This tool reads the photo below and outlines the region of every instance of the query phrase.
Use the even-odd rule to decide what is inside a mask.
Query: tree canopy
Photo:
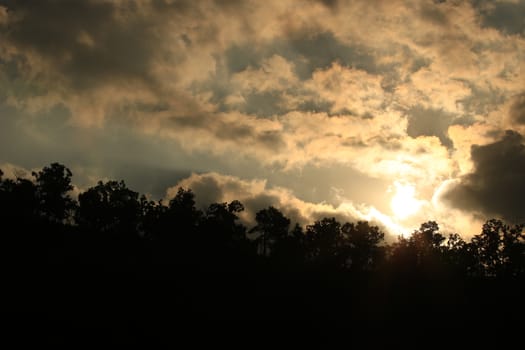
[[[0,219],[2,223],[2,260],[13,271],[10,276],[25,276],[26,286],[13,277],[9,283],[27,288],[34,288],[29,281],[40,281],[45,275],[56,288],[66,288],[70,280],[89,281],[91,288],[114,289],[142,300],[141,307],[148,305],[143,296],[165,303],[156,306],[189,315],[230,315],[235,318],[297,317],[301,318],[338,317],[362,321],[368,317],[384,322],[393,317],[402,318],[418,311],[423,306],[437,321],[445,310],[454,315],[458,321],[478,317],[477,304],[497,300],[501,303],[486,313],[492,317],[501,316],[501,307],[510,314],[517,293],[525,290],[525,244],[524,225],[507,223],[497,219],[488,219],[479,233],[467,241],[457,233],[443,233],[436,221],[427,221],[411,234],[389,243],[380,227],[366,221],[340,222],[335,217],[325,217],[305,226],[295,223],[277,208],[270,206],[256,212],[251,226],[239,218],[246,208],[237,200],[210,204],[205,208],[196,208],[195,193],[181,187],[169,202],[153,201],[128,188],[124,181],[102,181],[73,197],[72,172],[62,164],[54,163],[32,174],[33,179],[5,178],[0,169]],[[116,281],[127,286],[124,292]]]

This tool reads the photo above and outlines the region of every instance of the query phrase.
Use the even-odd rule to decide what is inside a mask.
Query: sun
[[[404,219],[418,212],[422,204],[421,201],[415,198],[415,187],[410,184],[398,181],[394,181],[395,189],[395,194],[392,198],[390,204],[392,211],[397,219]]]

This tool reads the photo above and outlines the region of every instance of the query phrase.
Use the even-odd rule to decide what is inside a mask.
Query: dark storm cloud
[[[438,137],[443,145],[449,148],[452,148],[452,142],[448,136],[447,132],[448,128],[452,123],[454,116],[441,110],[426,109],[419,107],[415,107],[408,111],[408,117],[407,134],[412,137],[425,136],[434,136]]]
[[[525,1],[509,2],[505,2],[501,1],[497,2],[484,0],[473,1],[481,16],[482,24],[485,26],[494,28],[501,31],[506,34],[511,34],[525,35],[525,23],[524,19],[525,7]]]
[[[473,172],[461,178],[459,183],[452,188],[444,195],[444,199],[448,201],[454,206],[461,209],[477,211],[487,216],[500,216],[507,220],[515,222],[525,222],[525,208],[524,204],[525,192],[525,148],[522,137],[519,133],[508,130],[502,139],[494,143],[481,146],[472,146],[471,157],[475,167]]]
[[[163,84],[155,70],[160,66],[174,67],[188,60],[188,48],[213,43],[220,31],[219,24],[206,20],[206,13],[221,11],[230,16],[236,16],[245,6],[233,1],[202,2],[157,0],[145,1],[102,1],[96,0],[74,1],[65,0],[17,1],[0,0],[0,6],[7,8],[6,25],[0,27],[0,49],[7,47],[10,54],[16,53],[15,60],[31,59],[31,75],[26,73],[26,79],[40,73],[49,74],[54,80],[57,76],[61,81],[53,81],[53,85],[62,84],[67,86],[48,86],[49,89],[74,90],[95,89],[105,84],[138,83],[154,89]],[[171,75],[169,79],[178,80],[181,76]]]
[[[116,3],[96,1],[45,1],[20,1],[6,3],[9,13],[9,26],[3,36],[7,43],[28,54],[36,54],[67,78],[71,87],[79,89],[95,87],[108,80],[123,79],[148,80],[150,66],[160,38],[156,37],[152,27],[154,23],[130,16],[130,22],[116,19],[119,10],[134,15],[138,10],[134,2],[125,3],[127,7],[118,9]]]

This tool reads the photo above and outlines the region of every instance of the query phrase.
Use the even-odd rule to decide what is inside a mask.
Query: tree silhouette
[[[6,222],[10,224],[22,225],[34,221],[37,216],[38,203],[37,196],[37,189],[33,182],[26,179],[18,178],[15,180],[8,179],[2,180],[1,187],[1,208],[2,222]]]
[[[439,232],[439,225],[434,221],[429,221],[422,224],[419,229],[413,232],[410,240],[415,246],[417,257],[417,264],[422,264],[429,261],[438,258],[442,250],[440,245],[445,241],[445,237]]]
[[[237,214],[243,211],[244,207],[241,202],[235,200],[230,203],[211,203],[205,213],[202,225],[203,225],[203,231],[206,235],[206,239],[210,241],[211,244],[217,247],[232,249],[239,246],[245,238],[246,231],[246,227],[238,222],[238,218]]]
[[[177,230],[179,234],[191,239],[191,235],[194,234],[197,226],[202,217],[203,213],[195,207],[195,196],[191,189],[179,188],[176,195],[169,202],[168,208],[166,212],[169,224],[172,225],[172,229]]]
[[[385,247],[380,246],[384,239],[384,233],[376,226],[371,226],[367,221],[360,221],[356,224],[350,223],[346,223],[342,226],[341,231],[343,237],[344,243],[341,250],[345,252],[346,262],[352,271],[367,271],[375,269],[379,264],[383,262],[385,255]]]
[[[415,230],[409,238],[401,237],[391,248],[392,259],[405,267],[401,268],[406,270],[409,265],[415,268],[425,268],[426,265],[432,265],[439,261],[442,257],[444,249],[442,245],[446,239],[439,231],[439,225],[434,221],[429,221],[422,224],[418,230]]]
[[[324,267],[339,268],[346,266],[347,255],[343,254],[340,248],[344,246],[344,241],[341,230],[341,224],[333,217],[331,218],[324,218],[311,225],[307,225],[306,230],[306,243],[308,252],[307,256],[309,260]]]
[[[477,274],[490,277],[503,276],[516,276],[523,275],[524,271],[525,255],[525,237],[523,234],[523,225],[508,226],[502,220],[492,219],[483,224],[482,233],[473,237],[470,246],[476,259],[473,269]]]
[[[66,219],[72,217],[74,209],[76,204],[72,198],[68,194],[73,188],[71,181],[72,174],[70,170],[63,165],[58,163],[52,163],[49,167],[45,166],[41,171],[31,173],[35,177],[36,191],[36,196],[38,201],[40,216],[52,222],[62,222]]]
[[[156,202],[152,200],[148,200],[145,195],[141,195],[139,200],[140,206],[140,214],[141,220],[139,224],[139,234],[147,240],[145,241],[149,241],[156,238],[160,236],[163,229],[163,221],[166,215],[167,207],[163,205],[162,200]]]
[[[256,213],[256,219],[257,225],[250,230],[250,233],[258,233],[257,241],[262,251],[262,256],[267,256],[271,247],[279,241],[285,238],[288,234],[290,220],[286,217],[277,209],[272,206],[261,210]]]
[[[109,181],[105,183],[100,181],[97,185],[80,194],[79,197],[79,206],[77,214],[77,220],[78,224],[90,230],[103,233],[113,233],[117,234],[124,233],[128,234],[137,232],[137,227],[141,211],[141,206],[138,197],[138,193],[128,189],[123,181]]]
[[[303,229],[300,225],[296,223],[290,232],[285,236],[276,241],[273,245],[271,254],[274,261],[283,268],[287,267],[291,269],[299,269],[305,260],[305,234]]]
[[[473,266],[472,254],[468,243],[457,233],[449,234],[449,235],[445,242],[443,253],[443,258],[449,269],[455,273],[463,277],[467,276],[470,272],[470,267]]]
[[[414,320],[430,328],[435,325],[461,326],[478,319],[484,322],[511,319],[525,311],[519,300],[525,291],[525,226],[492,219],[483,224],[481,233],[466,241],[457,232],[444,236],[436,221],[427,221],[409,235],[387,244],[380,228],[364,221],[341,223],[332,217],[320,219],[304,227],[297,224],[290,229],[290,219],[273,206],[258,211],[255,216],[256,225],[248,232],[239,217],[246,219],[243,204],[238,201],[210,203],[204,211],[196,209],[194,192],[180,187],[168,204],[153,201],[128,188],[123,181],[101,182],[78,195],[78,204],[70,197],[72,172],[60,163],[53,163],[32,175],[33,179],[6,179],[0,169],[0,221],[2,225],[0,251],[5,289],[14,288],[9,300],[32,293],[31,298],[19,297],[19,306],[31,300],[40,300],[40,310],[68,324],[100,324],[133,324],[133,331],[176,327],[169,320],[177,320],[227,317],[277,319],[336,320],[346,328],[348,320],[383,325]]]

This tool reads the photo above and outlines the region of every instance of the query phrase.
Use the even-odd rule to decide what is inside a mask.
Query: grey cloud
[[[234,44],[226,50],[225,54],[225,66],[229,73],[237,73],[242,71],[250,67],[259,67],[262,60],[263,59],[271,56],[274,52],[264,52],[268,50],[267,48],[262,49],[249,44],[243,45],[238,45]],[[220,61],[220,56],[216,58]]]
[[[53,68],[59,70],[64,77],[68,77],[72,87],[81,88],[91,87],[109,79],[125,78],[144,79],[148,74],[148,69],[157,40],[153,38],[147,26],[126,25],[115,20],[116,5],[110,2],[80,1],[19,1],[8,4],[10,16],[9,29],[4,35],[8,43],[20,49],[36,53],[53,64]]]
[[[352,167],[339,164],[333,164],[323,167],[310,165],[306,165],[302,168],[298,170],[291,170],[287,172],[286,176],[276,176],[279,174],[265,174],[271,183],[290,189],[301,199],[309,202],[316,203],[324,201],[334,206],[340,205],[345,198],[351,200],[355,203],[368,203],[383,211],[387,211],[390,207],[385,202],[383,197],[387,190],[390,183],[386,180],[382,180],[365,175],[364,169],[355,169]],[[332,195],[334,187],[340,190],[342,198]]]
[[[336,62],[342,66],[361,70],[381,76],[381,88],[386,92],[394,92],[397,85],[409,79],[409,75],[402,76],[397,68],[410,61],[409,73],[414,73],[432,62],[416,53],[406,45],[392,44],[392,47],[384,48],[381,52],[365,45],[344,43],[331,32],[315,27],[296,30],[257,46],[250,44],[235,44],[226,49],[223,55],[216,55],[216,72],[208,81],[194,84],[193,89],[198,92],[212,92],[211,101],[216,104],[221,111],[239,110],[245,113],[263,117],[286,113],[292,110],[304,111],[325,112],[331,115],[339,115],[349,111],[332,111],[333,103],[320,98],[315,91],[309,91],[297,85],[263,92],[253,91],[238,91],[230,83],[230,78],[235,74],[250,69],[264,69],[263,63],[275,54],[292,63],[292,68],[296,76],[303,81],[310,79],[316,70],[326,69]],[[402,51],[403,60],[379,64],[376,58],[393,55]],[[241,93],[245,102],[241,105],[227,105],[224,100],[229,96]],[[295,96],[294,103],[289,103],[284,96]]]
[[[292,111],[314,112],[315,113],[324,112],[330,115],[337,115],[352,112],[348,111],[337,111],[334,113],[330,110],[335,103],[320,98],[315,91],[306,91],[299,89],[291,88],[284,91],[274,90],[257,93],[258,92],[249,93],[244,96],[245,102],[242,106],[225,107],[224,105],[223,110],[238,110],[244,113],[261,117],[270,117],[276,115],[282,115]],[[298,97],[298,103],[290,103],[282,94],[293,97]]]
[[[518,132],[508,130],[500,141],[481,146],[473,146],[471,150],[471,157],[475,167],[474,171],[461,178],[459,183],[445,193],[443,198],[454,206],[460,209],[479,212],[486,216],[499,216],[512,222],[525,222],[525,217],[523,201],[525,194],[525,147],[523,143],[523,138]]]
[[[510,108],[509,114],[512,120],[513,121],[522,125],[525,124],[525,93],[522,93],[514,97],[513,102]]]
[[[348,46],[336,38],[333,33],[321,30],[305,29],[289,33],[286,37],[273,40],[256,48],[250,43],[242,45],[234,45],[225,51],[226,66],[231,73],[240,72],[249,67],[259,68],[262,61],[276,54],[281,56],[295,64],[295,71],[298,77],[303,80],[311,78],[312,74],[316,69],[327,68],[336,61],[345,66],[350,66],[370,72],[378,72],[379,68],[372,53],[364,46],[358,45]]]
[[[358,137],[349,137],[343,140],[342,139],[341,145],[344,146],[356,148],[363,148],[369,146],[363,140]]]
[[[167,103],[160,101],[156,103],[151,103],[143,102],[137,101],[139,102],[134,102],[126,104],[120,106],[120,110],[121,114],[125,114],[130,113],[130,114],[136,111],[142,113],[157,113],[169,111],[170,107]]]
[[[401,62],[382,65],[378,67],[378,71],[376,72],[382,75],[381,87],[387,92],[394,93],[398,84],[405,83],[410,81],[411,74],[415,73],[421,69],[430,66],[432,62],[430,58],[423,56],[415,51],[405,44],[396,44],[392,43],[390,48],[384,50],[377,55],[384,56],[388,56],[397,54],[401,54],[403,58]],[[408,68],[408,74],[403,77],[397,69],[396,69],[399,64],[404,64],[408,62],[410,64]]]
[[[202,176],[194,178],[191,184],[191,189],[196,195],[195,199],[198,207],[201,209],[205,209],[208,205],[213,203],[220,202],[223,197],[225,189],[219,183],[215,177],[211,176]]]
[[[524,19],[525,7],[525,1],[509,2],[499,1],[497,2],[485,0],[475,0],[473,3],[477,9],[481,16],[482,24],[485,26],[494,28],[499,30],[506,34],[512,34],[525,35],[525,23]]]
[[[403,146],[402,144],[402,140],[398,137],[387,137],[379,136],[379,135],[370,139],[369,142],[375,142],[382,147],[387,150],[395,151],[397,150],[401,150]]]
[[[255,133],[251,127],[247,125],[232,125],[220,124],[216,131],[215,130],[215,135],[222,139],[235,140],[235,139],[239,140],[240,139],[253,138]]]
[[[168,120],[170,125],[168,126],[175,126],[181,128],[206,128],[206,126],[210,124],[210,122],[207,115],[200,113],[196,113],[194,114],[187,114],[179,116],[169,118]]]
[[[281,188],[272,188],[268,187],[266,182],[260,181],[248,181],[235,177],[226,176],[215,173],[208,173],[198,175],[194,174],[190,177],[181,181],[177,186],[168,189],[168,194],[173,194],[175,189],[179,186],[185,186],[191,188],[195,194],[196,203],[199,208],[205,209],[210,203],[228,201],[236,199],[241,201],[245,208],[244,219],[244,223],[250,226],[254,224],[255,213],[260,210],[272,206],[277,208],[294,223],[305,225],[313,222],[313,220],[334,216],[343,222],[355,220],[350,213],[340,210],[336,210],[334,206],[324,205],[312,202],[305,202],[297,198],[290,192],[286,191]]]
[[[443,145],[449,148],[452,148],[452,142],[448,136],[447,132],[448,128],[452,123],[453,115],[440,110],[427,109],[419,107],[415,107],[408,111],[408,119],[407,134],[412,137],[425,136],[434,136],[438,137]]]
[[[373,73],[384,73],[383,86],[391,91],[399,80],[398,76],[392,68],[393,64],[379,66],[371,49],[362,45],[349,45],[342,42],[335,37],[333,33],[314,28],[305,28],[287,34],[283,37],[271,40],[256,47],[250,43],[233,45],[226,49],[223,55],[215,55],[216,69],[214,76],[210,76],[209,81],[193,84],[192,89],[196,92],[212,92],[211,101],[217,105],[220,111],[238,110],[244,113],[264,117],[280,114],[284,114],[293,110],[304,111],[325,112],[331,115],[344,113],[345,111],[331,111],[334,102],[327,101],[319,97],[317,92],[308,90],[296,85],[278,89],[263,91],[238,91],[230,83],[231,77],[250,68],[257,69],[264,69],[263,63],[271,57],[277,55],[292,63],[292,67],[296,76],[303,81],[310,79],[316,70],[329,68],[335,61],[346,67],[351,67]],[[224,100],[229,96],[241,93],[244,99],[244,104],[229,105]],[[293,102],[289,101],[285,96],[292,96]],[[419,69],[424,63],[418,61],[420,65],[414,69]]]
[[[239,109],[243,112],[263,117],[268,117],[277,114],[285,113],[288,110],[283,106],[284,100],[283,102],[282,92],[277,90],[268,91],[259,93],[250,93],[245,96],[245,104]]]
[[[285,145],[285,143],[280,132],[268,130],[262,131],[258,131],[247,125],[234,125],[221,123],[217,129],[213,131],[218,138],[225,140],[229,140],[237,142],[240,144],[248,143],[252,146],[259,145],[266,149],[276,151]]]
[[[331,9],[335,10],[337,7],[339,3],[339,0],[313,0],[314,2],[318,2]]]
[[[0,104],[1,125],[0,130],[0,161],[13,163],[28,168],[39,166],[37,159],[46,156],[45,152],[41,153],[44,148],[35,140],[30,136],[31,133],[21,126],[21,117],[14,107],[7,106],[4,104]],[[31,142],[26,141],[31,139]]]
[[[209,204],[218,202],[229,201],[236,199],[241,201],[245,208],[245,212],[248,220],[245,224],[252,225],[254,222],[255,213],[260,210],[269,206],[273,206],[278,208],[288,215],[287,208],[280,205],[280,199],[278,195],[265,193],[254,190],[253,183],[247,182],[235,177],[227,177],[214,173],[209,173],[198,175],[193,174],[187,181],[183,181],[176,186],[188,186],[195,194],[196,205],[201,209],[206,209]],[[174,188],[170,188],[167,193],[173,193]],[[292,219],[299,219],[298,214]],[[305,218],[301,218],[301,223]],[[294,212],[297,209],[293,208]]]
[[[24,66],[25,64],[23,57],[11,58],[4,57],[0,57],[0,74],[3,74],[6,80],[13,82],[23,77]]]
[[[49,91],[43,82],[36,80],[30,81],[25,78],[30,69],[30,65],[25,56],[19,55],[12,57],[0,57],[0,103],[6,103],[5,99],[9,97],[14,97],[15,99],[22,100],[27,97],[41,96],[46,94]],[[0,51],[1,49],[1,41],[0,43]]]
[[[283,137],[279,131],[263,131],[257,135],[257,141],[263,145],[264,145],[269,149],[276,150],[276,151],[283,147],[284,147],[285,143],[283,139]]]
[[[352,113],[349,111],[331,111],[334,103],[320,97],[318,92],[312,90],[304,89],[297,85],[293,85],[281,90],[275,89],[259,92],[255,91],[251,91],[243,93],[243,103],[230,105],[225,102],[229,94],[242,92],[234,89],[227,83],[227,79],[224,80],[216,79],[200,86],[196,91],[205,91],[210,90],[214,93],[211,101],[217,105],[218,111],[223,112],[237,111],[258,117],[265,118],[277,115],[283,115],[289,112],[295,111],[319,113],[324,112],[330,115],[338,115]]]
[[[206,171],[220,166],[220,162],[207,154],[194,153],[188,156],[177,144],[161,138],[154,138],[139,134],[117,123],[108,123],[104,129],[95,129],[77,128],[67,123],[70,113],[63,105],[57,105],[46,112],[41,112],[31,118],[11,107],[0,104],[1,125],[0,130],[0,163],[9,162],[29,169],[42,167],[54,162],[60,162],[72,169],[74,176],[74,183],[82,188],[94,185],[95,181],[105,178],[124,179],[130,187],[142,193],[149,193],[156,199],[161,198],[168,186],[189,175],[190,171]]]
[[[243,200],[243,203],[249,211],[253,213],[264,208],[271,206],[280,207],[279,203],[279,199],[277,196],[263,193],[250,197]],[[282,210],[284,208],[278,208]]]
[[[334,104],[333,102],[324,100],[315,96],[309,98],[305,98],[297,107],[296,105],[296,110],[300,111],[316,113],[325,112],[329,115],[332,115],[331,109]],[[339,111],[343,114],[349,114],[349,111]]]
[[[424,19],[434,24],[441,26],[445,26],[449,24],[449,20],[445,13],[441,11],[439,6],[436,6],[436,3],[433,5],[427,2],[421,2],[421,6],[419,10],[420,16]]]
[[[465,80],[460,81],[467,86],[471,91],[470,95],[457,101],[456,102],[462,105],[464,109],[467,113],[485,115],[496,109],[500,105],[505,102],[506,97],[505,92],[491,87],[487,89],[482,89],[472,82]]]
[[[164,0],[152,0],[151,3],[152,7],[159,13],[163,13],[175,11],[180,12],[187,12],[193,8],[191,0],[178,0],[174,1]]]
[[[265,167],[255,160],[245,159],[228,162],[225,158],[220,164],[212,159],[205,159],[201,156],[209,165],[207,171],[215,171],[225,174],[233,173],[245,178],[263,178],[267,180],[267,187],[278,187],[288,189],[294,193],[296,197],[305,202],[316,203],[324,202],[336,207],[346,199],[350,199],[355,203],[368,203],[382,211],[389,211],[389,204],[385,202],[383,197],[390,185],[389,181],[370,177],[352,167],[339,164],[334,164],[324,167],[306,165],[299,169],[291,169],[284,173],[279,171],[279,167]],[[230,193],[242,193],[241,181],[228,181],[222,183],[220,187],[222,191]],[[212,200],[217,201],[220,197],[214,189],[212,199],[207,197],[203,188],[198,193],[206,198],[200,201],[205,204]],[[278,203],[273,201],[267,201],[256,205],[268,205]],[[335,196],[333,191],[335,187],[343,197]],[[210,180],[206,182],[211,186],[217,182]],[[173,182],[166,186],[172,186]],[[203,179],[208,178],[203,175]]]
[[[259,145],[265,149],[276,151],[283,147],[286,144],[280,131],[274,130],[257,130],[254,126],[240,122],[236,124],[221,120],[219,116],[215,116],[202,113],[193,115],[186,115],[169,118],[169,126],[175,130],[182,128],[189,130],[205,130],[218,139],[225,141],[233,141],[240,145],[249,143],[251,147]]]
[[[378,68],[376,67],[374,58],[365,47],[355,46],[348,46],[342,43],[330,32],[321,32],[310,35],[301,32],[297,33],[293,33],[286,43],[289,51],[282,56],[292,59],[296,62],[296,71],[298,76],[304,80],[310,78],[314,70],[321,68],[328,68],[333,62],[338,61],[345,66],[351,66],[371,72],[376,72]],[[307,59],[305,61],[300,61],[301,56]],[[279,47],[285,43],[279,43]]]

